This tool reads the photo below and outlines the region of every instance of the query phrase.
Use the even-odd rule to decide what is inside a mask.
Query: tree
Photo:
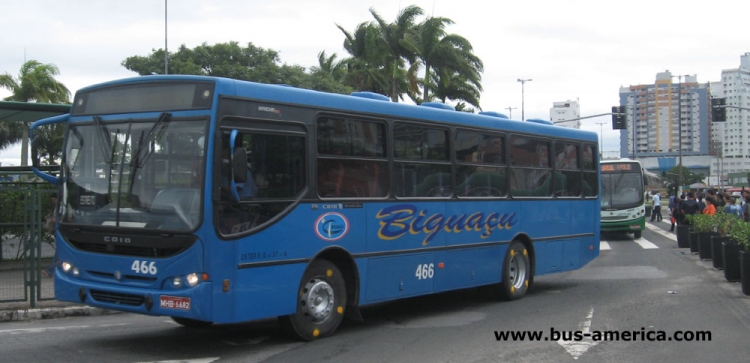
[[[378,23],[380,32],[380,38],[388,52],[388,56],[385,66],[385,70],[392,74],[391,81],[391,88],[388,94],[393,102],[397,102],[401,95],[401,87],[407,86],[409,92],[418,93],[418,87],[415,64],[418,62],[417,57],[418,50],[416,45],[417,37],[415,19],[423,14],[423,10],[415,5],[411,5],[401,11],[393,23],[387,23],[373,8],[369,10]],[[410,65],[407,69],[404,61],[408,61]]]
[[[664,180],[668,190],[676,190],[680,186],[680,171],[682,168],[682,186],[689,185],[694,183],[701,182],[705,179],[705,175],[701,173],[692,173],[688,168],[678,165],[671,168],[665,173]]]
[[[446,99],[463,100],[479,108],[479,94],[482,89],[481,84],[481,73],[483,69],[483,63],[474,53],[470,42],[461,36],[453,34],[446,34],[444,29],[446,25],[453,24],[451,19],[439,17],[430,17],[418,26],[419,40],[417,44],[418,48],[418,55],[424,67],[424,75],[423,82],[424,86],[423,101],[430,101],[429,89],[442,87],[443,94],[439,97],[444,103]],[[456,90],[456,94],[446,94],[445,92],[452,89]],[[442,77],[449,77],[444,81]]]
[[[23,64],[17,79],[7,73],[0,75],[0,87],[10,90],[13,94],[5,99],[6,101],[25,102],[62,103],[69,103],[70,93],[66,87],[54,78],[60,72],[54,64],[43,64],[35,60],[29,60]],[[20,140],[22,141],[22,156],[21,165],[27,165],[28,153],[28,123],[19,123],[21,128],[19,138],[18,131],[18,126],[0,126],[0,150]]]
[[[344,78],[344,84],[358,91],[369,91],[382,94],[388,94],[389,84],[389,76],[385,72],[385,65],[388,52],[383,42],[379,39],[380,33],[378,26],[370,22],[362,22],[357,27],[352,35],[339,25],[336,26],[345,34],[344,48],[352,57],[342,60],[346,70],[346,74]]]
[[[481,110],[479,106],[479,101],[481,94],[481,86],[477,86],[473,81],[467,80],[466,75],[448,67],[444,67],[436,70],[433,75],[430,81],[434,88],[434,93],[435,97],[445,103],[447,99],[464,101],[469,104]]]
[[[308,74],[303,66],[281,64],[278,51],[261,48],[249,43],[245,47],[241,47],[238,42],[231,41],[227,43],[218,43],[213,45],[203,44],[191,50],[182,44],[177,52],[169,54],[169,61],[168,70],[170,74],[186,74],[222,77],[271,84],[285,84],[297,87],[330,92],[345,93],[347,88],[324,79],[320,75]],[[134,56],[126,58],[122,63],[124,67],[141,75],[162,74],[164,69],[163,62],[163,49],[157,49],[147,56]]]

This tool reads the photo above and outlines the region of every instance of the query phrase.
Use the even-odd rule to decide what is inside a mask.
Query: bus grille
[[[630,218],[627,216],[603,216],[602,219],[602,221],[616,221],[628,219]]]
[[[144,298],[143,296],[128,294],[109,292],[98,290],[90,290],[91,297],[97,302],[117,304],[132,306],[138,306],[143,304]]]
[[[147,247],[126,246],[96,243],[89,243],[71,240],[71,244],[76,248],[80,250],[97,253],[118,255],[123,256],[150,257],[156,258],[159,257],[167,257],[175,255],[183,249],[181,248],[169,248]]]

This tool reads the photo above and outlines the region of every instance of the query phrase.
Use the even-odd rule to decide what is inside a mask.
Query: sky
[[[388,22],[393,21],[401,9],[410,5],[420,6],[427,16],[447,17],[455,22],[445,30],[468,39],[483,63],[481,107],[484,111],[497,111],[520,120],[522,107],[525,118],[549,119],[553,102],[579,100],[581,117],[610,112],[611,106],[619,105],[619,88],[640,84],[653,84],[657,73],[669,70],[674,75],[697,75],[700,83],[719,81],[723,69],[738,68],[742,54],[750,51],[750,34],[747,27],[750,5],[748,0],[714,0],[710,2],[691,0],[638,0],[622,1],[600,0],[461,0],[368,0],[284,0],[262,1],[236,0],[99,0],[25,0],[3,2],[0,18],[0,72],[16,77],[24,61],[32,59],[57,66],[61,72],[57,77],[72,93],[89,85],[138,75],[120,65],[127,57],[148,55],[165,46],[165,21],[167,50],[236,41],[243,46],[250,44],[279,52],[282,63],[309,67],[317,65],[318,52],[336,53],[339,59],[349,56],[343,48],[344,37],[337,24],[352,33],[359,23],[373,21],[370,7]],[[611,115],[581,120],[581,128],[600,134],[604,153],[619,150],[619,131],[611,130]],[[20,165],[20,145],[0,151],[2,166]],[[0,99],[11,93],[0,88]],[[523,92],[519,79],[532,79],[524,83]]]

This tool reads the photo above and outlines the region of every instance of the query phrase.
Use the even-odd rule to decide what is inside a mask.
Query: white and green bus
[[[619,160],[602,160],[600,164],[601,170],[601,232],[618,232],[633,233],[635,238],[640,238],[645,227],[646,211],[646,186],[648,182],[646,177],[649,173],[644,170],[639,162],[635,160],[623,159]]]

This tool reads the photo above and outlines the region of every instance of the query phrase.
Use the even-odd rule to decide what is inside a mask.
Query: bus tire
[[[213,324],[214,323],[210,322],[198,320],[186,318],[175,317],[171,317],[172,320],[178,324],[189,328],[205,328]]]
[[[297,310],[295,314],[280,317],[279,321],[286,332],[294,337],[309,341],[328,336],[333,334],[339,326],[343,319],[347,302],[346,288],[344,278],[340,271],[334,264],[327,260],[316,260],[310,264],[304,274],[298,291]]]
[[[640,230],[634,232],[634,238],[637,239],[641,238],[642,236],[642,231]]]
[[[507,250],[504,260],[502,270],[502,279],[500,283],[492,288],[492,292],[491,297],[503,300],[514,300],[522,298],[526,293],[530,287],[532,274],[531,267],[531,263],[528,251],[524,244],[518,241],[512,241]]]

